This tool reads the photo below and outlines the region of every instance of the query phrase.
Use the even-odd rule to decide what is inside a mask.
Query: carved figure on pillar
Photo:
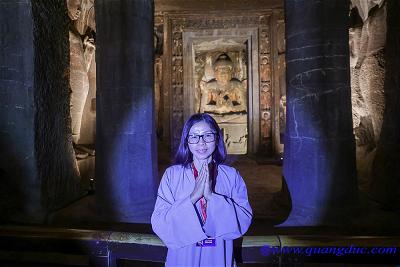
[[[201,83],[200,87],[201,91],[200,112],[205,112],[218,114],[237,113],[247,113],[247,102],[246,89],[239,80],[232,78],[233,68],[233,62],[225,52],[218,57],[214,64],[215,79],[205,83]]]
[[[75,149],[80,140],[83,113],[90,86],[89,72],[92,62],[94,62],[95,48],[95,35],[94,0],[67,0],[68,14],[70,21],[69,39],[70,41],[70,77],[71,95],[70,104],[71,124],[72,136]],[[85,153],[75,153],[80,157]]]

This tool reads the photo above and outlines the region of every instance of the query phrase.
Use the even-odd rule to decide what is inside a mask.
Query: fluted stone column
[[[57,0],[42,1],[38,0],[23,0],[19,1],[0,1],[0,150],[0,221],[4,220],[28,223],[33,222],[42,222],[49,211],[59,208],[72,201],[80,196],[79,180],[76,175],[69,124],[69,84],[68,69],[69,65],[68,20],[66,13],[66,2]]]
[[[339,224],[346,217],[346,212],[354,204],[356,188],[355,157],[355,146],[352,127],[351,92],[350,88],[348,34],[348,18],[349,2],[345,0],[328,1],[308,0],[285,0],[286,28],[287,102],[287,121],[285,139],[284,164],[284,173],[290,192],[292,200],[292,210],[290,216],[282,226],[305,226]]]
[[[154,3],[150,0],[117,1],[111,0],[99,0],[95,2],[97,31],[96,39],[97,83],[96,178],[96,199],[102,219],[123,222],[149,222],[151,213],[154,206],[158,182],[156,171],[157,166],[154,109],[153,74],[153,15]]]

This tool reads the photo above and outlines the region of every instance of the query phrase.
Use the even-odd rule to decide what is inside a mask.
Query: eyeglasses
[[[201,137],[205,143],[209,143],[215,141],[215,138],[216,134],[214,133],[206,133],[202,135],[189,135],[187,139],[188,143],[191,144],[195,144],[199,143]]]

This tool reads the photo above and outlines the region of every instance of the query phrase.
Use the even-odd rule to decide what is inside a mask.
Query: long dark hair
[[[198,113],[191,116],[185,123],[182,133],[179,147],[176,153],[174,163],[176,164],[180,164],[187,167],[193,162],[193,156],[189,149],[188,145],[187,140],[191,127],[195,124],[202,121],[206,122],[210,127],[216,134],[216,147],[212,155],[212,158],[215,164],[218,165],[224,162],[227,154],[223,138],[222,132],[217,123],[209,114],[205,113]]]

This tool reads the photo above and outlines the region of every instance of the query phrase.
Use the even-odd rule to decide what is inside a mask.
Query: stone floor
[[[285,219],[289,211],[289,207],[283,203],[277,203],[274,196],[278,195],[282,185],[281,174],[281,166],[277,165],[260,165],[254,160],[244,157],[229,157],[227,164],[236,168],[240,173],[244,179],[248,189],[249,200],[253,210],[254,218],[268,221],[268,225],[275,224]],[[52,225],[92,225],[91,221],[96,221],[96,214],[94,210],[94,195],[88,195],[64,208],[49,215],[47,219],[47,224]],[[170,164],[164,161],[159,163],[159,177],[161,177],[165,170]]]
[[[380,205],[369,199],[367,194],[360,192],[358,208],[347,226],[342,229],[337,227],[333,228],[319,227],[303,227],[281,228],[277,226],[287,218],[290,211],[290,198],[287,192],[282,191],[282,168],[277,160],[255,158],[251,158],[243,156],[230,156],[227,160],[227,164],[236,168],[243,177],[247,185],[249,198],[253,211],[254,217],[252,225],[248,233],[250,235],[265,235],[275,233],[330,234],[335,234],[339,233],[346,234],[379,234],[377,235],[400,233],[400,212],[398,212],[383,209]],[[57,226],[91,228],[97,229],[112,228],[113,230],[130,231],[142,231],[151,233],[150,225],[111,224],[99,222],[96,218],[97,214],[94,210],[94,195],[87,195],[81,199],[56,212],[49,215],[47,219],[47,224]],[[165,169],[169,164],[168,155],[159,152],[159,177],[161,177]]]
[[[341,227],[322,226],[316,227],[282,227],[278,226],[287,218],[290,211],[290,199],[287,192],[282,187],[282,168],[279,160],[271,159],[253,158],[241,156],[230,156],[227,160],[227,164],[236,168],[244,179],[247,186],[249,198],[253,211],[254,217],[252,225],[246,235],[252,236],[257,235],[287,235],[296,236],[300,235],[311,236],[338,236],[342,235],[347,236],[357,235],[362,236],[371,235],[390,236],[400,236],[400,212],[385,210],[377,203],[371,200],[366,193],[360,191],[358,207],[348,225]],[[87,229],[128,232],[153,233],[150,224],[108,223],[100,221],[95,211],[94,194],[89,194],[75,202],[49,215],[46,220],[46,224],[52,227]],[[300,265],[284,264],[280,266],[297,266],[315,267],[320,266],[328,267],[339,266],[353,267],[365,265],[359,264],[305,263]],[[119,263],[119,266],[140,266],[147,267],[152,266],[156,267],[165,265],[163,263],[135,262],[126,261]],[[169,164],[169,156],[159,152],[159,178]],[[279,266],[278,264],[255,263],[238,264],[239,267]],[[389,267],[395,265],[378,264],[373,266]]]

